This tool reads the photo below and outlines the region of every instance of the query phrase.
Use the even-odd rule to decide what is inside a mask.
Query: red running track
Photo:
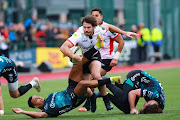
[[[132,70],[139,69],[143,70],[160,69],[167,68],[180,67],[180,60],[177,60],[173,61],[168,61],[156,63],[137,64],[136,64],[132,66],[119,66],[113,67],[113,69],[108,73],[116,73],[120,72],[120,73],[124,72],[128,72]],[[38,77],[40,81],[51,80],[66,78],[68,78],[69,72],[71,71],[66,71],[64,72],[53,72],[45,73],[33,74],[19,75],[18,80],[19,83],[22,83],[31,81],[33,77]],[[1,84],[7,84],[7,80],[5,80],[2,76],[0,79]]]

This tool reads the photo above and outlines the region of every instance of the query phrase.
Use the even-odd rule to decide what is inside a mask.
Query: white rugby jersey
[[[119,33],[112,33],[108,30],[107,32],[102,35],[103,39],[105,43],[105,48],[102,48],[99,50],[101,55],[101,59],[113,59],[114,58],[114,54],[113,49],[114,51],[114,45],[113,44],[114,40],[118,35],[119,37]],[[109,23],[103,22],[102,25],[106,25]]]
[[[75,46],[77,45],[80,46],[83,50],[83,54],[88,51],[94,46],[95,46],[95,45],[97,41],[98,34],[102,35],[103,34],[106,32],[107,32],[107,30],[105,26],[103,25],[102,25],[95,27],[94,32],[94,34],[92,35],[92,39],[88,38],[90,37],[85,35],[83,30],[83,26],[79,27],[79,28],[69,39],[68,37],[68,41],[72,43],[74,47]]]

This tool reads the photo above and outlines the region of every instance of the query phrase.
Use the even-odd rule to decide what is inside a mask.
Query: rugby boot
[[[87,98],[87,99],[83,107],[79,108],[78,111],[89,111],[90,109],[90,98]]]
[[[114,82],[121,83],[121,76],[113,76],[115,77],[110,77],[110,79]]]
[[[41,86],[39,82],[39,79],[36,77],[35,76],[32,80],[33,83],[34,81],[35,85],[33,87],[38,91],[36,92],[40,92],[41,88]]]
[[[111,106],[108,95],[104,96],[103,95],[103,100],[106,108],[108,112],[109,111],[113,109],[113,106]]]

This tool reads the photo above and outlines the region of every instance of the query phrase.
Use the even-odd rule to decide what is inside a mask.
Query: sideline
[[[165,61],[157,63],[147,63],[139,64],[135,64],[132,66],[119,66],[113,67],[111,71],[107,73],[109,73],[128,72],[132,70],[138,69],[145,70],[160,69],[167,68],[180,67],[180,60],[175,60],[171,61]],[[59,79],[68,78],[68,77],[70,70],[65,70],[67,71],[63,71],[49,72],[45,73],[31,74],[29,73],[21,75],[18,76],[18,82],[21,83],[25,83],[31,81],[33,77],[38,77],[40,81],[53,80]],[[0,81],[2,85],[7,84],[7,80],[6,80],[2,77],[1,76]]]

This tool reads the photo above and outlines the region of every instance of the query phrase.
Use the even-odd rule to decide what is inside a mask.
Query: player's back
[[[1,73],[4,68],[14,67],[15,65],[15,63],[10,59],[6,57],[2,56],[0,56],[0,71]]]
[[[64,91],[52,93],[47,97],[45,101],[44,108],[43,107],[42,111],[48,113],[49,116],[54,117],[62,114],[71,110],[72,108],[73,110],[71,98],[69,93],[68,90],[66,90]]]

